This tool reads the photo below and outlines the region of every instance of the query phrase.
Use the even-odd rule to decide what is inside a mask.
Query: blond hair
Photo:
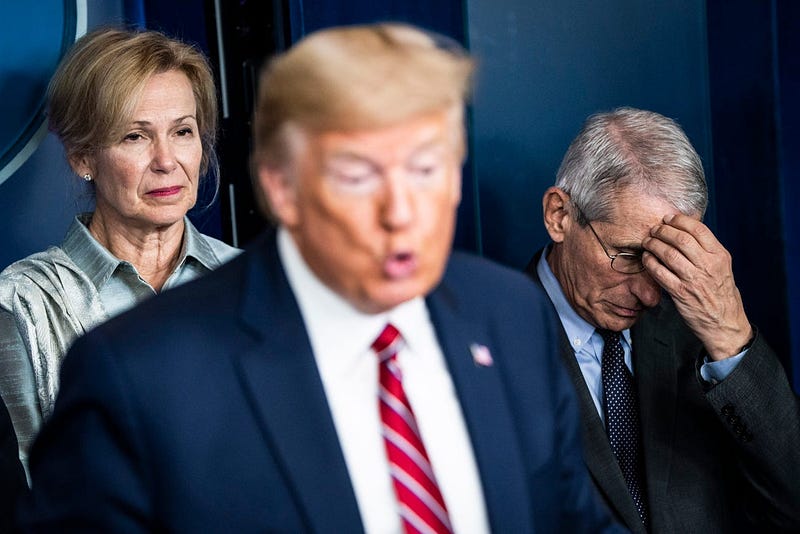
[[[118,142],[131,119],[134,107],[150,76],[174,70],[183,72],[190,81],[196,102],[196,117],[203,150],[201,173],[205,174],[211,162],[215,162],[214,149],[217,127],[217,109],[216,92],[212,73],[206,57],[194,47],[155,31],[133,31],[105,28],[87,34],[76,42],[62,61],[50,82],[47,95],[47,110],[50,128],[61,140],[70,159],[87,155]]]
[[[410,118],[437,111],[454,110],[458,121],[456,146],[464,153],[463,109],[469,88],[473,62],[461,47],[413,27],[400,24],[377,24],[326,29],[311,34],[286,52],[273,59],[262,71],[254,123],[255,163],[276,166],[283,165],[289,156],[288,126],[296,126],[314,132],[337,130],[348,131],[389,126]]]

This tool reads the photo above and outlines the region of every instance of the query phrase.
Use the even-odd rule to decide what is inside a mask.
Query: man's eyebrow
[[[361,161],[370,161],[369,158],[354,151],[350,150],[344,150],[333,153],[330,157],[331,160]]]
[[[644,252],[645,250],[640,239],[624,237],[615,238],[606,236],[605,244],[610,247],[618,251],[631,252],[631,253],[640,254]]]
[[[447,145],[440,139],[431,139],[424,142],[414,149],[411,153],[411,157],[415,157],[421,153],[433,151],[439,151],[444,149]]]
[[[627,252],[641,255],[645,250],[642,245],[641,241],[618,242],[608,241],[607,245],[621,252]]]

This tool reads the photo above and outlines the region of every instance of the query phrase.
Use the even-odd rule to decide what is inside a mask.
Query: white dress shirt
[[[390,321],[403,335],[405,346],[397,356],[402,372],[403,387],[414,411],[420,432],[449,513],[452,526],[457,533],[480,533],[489,531],[480,478],[460,405],[423,298],[417,298],[384,313],[371,315],[361,313],[319,280],[307,266],[288,232],[281,228],[278,232],[278,252],[304,320],[357,501],[365,531],[369,534],[398,533],[402,528],[382,436],[378,402],[378,361],[370,345]]]

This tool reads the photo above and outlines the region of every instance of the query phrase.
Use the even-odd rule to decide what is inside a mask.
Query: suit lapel
[[[663,311],[663,304],[644,315],[632,330],[633,360],[638,389],[647,480],[648,496],[651,512],[668,509],[667,491],[672,452],[678,396],[679,359],[674,355],[676,349],[671,330],[665,330],[663,322],[660,318]],[[652,524],[657,525],[658,517],[652,517]]]
[[[241,382],[264,434],[267,448],[275,452],[288,484],[292,489],[298,506],[304,515],[308,531],[354,532],[363,530],[357,503],[312,351],[298,307],[279,261],[273,238],[250,256],[250,269],[243,284],[241,314],[243,326],[257,341],[253,347],[238,357]]]
[[[491,352],[493,347],[484,321],[466,319],[470,315],[459,309],[457,293],[449,290],[444,282],[427,300],[428,308],[461,405],[482,483],[482,487],[491,529],[495,532],[530,532],[534,530],[528,512],[530,505],[522,496],[528,493],[524,476],[525,470],[503,384],[497,369],[491,365],[476,364],[470,348],[472,344],[485,345]]]
[[[626,525],[635,532],[644,532],[638,513],[629,492],[617,460],[612,450],[603,424],[584,379],[574,352],[562,328],[560,332],[560,354],[575,388],[579,400],[582,424],[584,457],[587,466],[597,487],[618,516],[622,518]]]

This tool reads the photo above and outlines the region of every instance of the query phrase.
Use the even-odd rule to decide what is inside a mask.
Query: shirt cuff
[[[705,356],[704,361],[700,369],[700,373],[703,380],[712,384],[716,384],[724,380],[730,375],[748,351],[747,348],[735,356],[719,361],[712,361],[708,355]]]

